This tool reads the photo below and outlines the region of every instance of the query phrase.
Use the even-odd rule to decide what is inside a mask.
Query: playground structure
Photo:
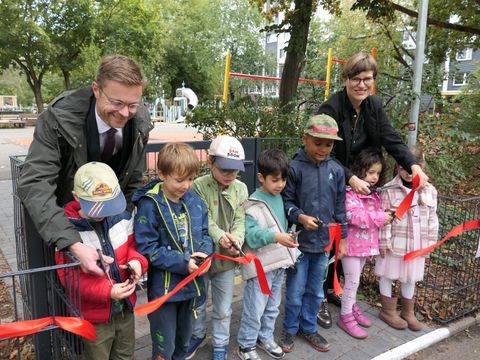
[[[224,77],[223,102],[225,105],[228,101],[229,78],[232,77],[243,78],[266,81],[280,81],[283,79],[280,77],[276,77],[257,75],[246,74],[231,72],[230,70],[231,58],[231,54],[227,51],[226,58],[226,63]],[[324,100],[327,100],[330,94],[331,80],[331,71],[333,63],[345,64],[347,62],[345,60],[337,59],[333,57],[333,49],[329,47],[328,51],[327,60],[326,79],[324,80],[311,79],[299,78],[298,82],[305,83],[312,83],[318,85],[325,85],[325,93]],[[372,48],[372,56],[376,59],[376,48]],[[372,95],[375,95],[376,91],[375,82],[374,83],[372,91]]]
[[[182,87],[176,89],[176,95],[173,100],[173,104],[169,105],[167,100],[162,96],[155,98],[154,102],[149,105],[149,111],[153,121],[160,121],[176,123],[184,123],[187,112],[192,111],[198,104],[198,97],[192,89],[185,87],[185,83],[183,81]]]

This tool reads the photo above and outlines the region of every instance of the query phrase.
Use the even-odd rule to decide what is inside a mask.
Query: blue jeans
[[[284,269],[278,269],[265,273],[272,295],[264,295],[261,291],[258,278],[249,279],[244,287],[243,304],[243,310],[239,332],[237,338],[237,342],[241,348],[248,348],[256,345],[257,338],[264,342],[271,342],[273,339],[273,335],[276,319],[279,313],[279,306],[281,302],[282,292],[282,287],[284,276]]]
[[[208,291],[208,286],[211,285],[212,305],[212,345],[214,349],[218,349],[223,348],[229,344],[230,330],[230,324],[232,309],[232,302],[234,286],[234,269],[226,271],[212,274],[209,273],[204,275],[206,291]],[[206,334],[206,300],[197,310],[198,317],[193,324],[193,336],[197,338],[203,338]]]
[[[287,269],[285,311],[285,317],[283,323],[284,330],[288,333],[292,334],[296,334],[300,329],[307,333],[313,333],[317,331],[317,324],[316,319],[319,308],[324,297],[323,286],[325,269],[329,256],[325,253],[320,253],[314,254],[304,253],[295,264],[296,271],[292,269]]]
[[[188,350],[192,329],[192,321],[193,317],[192,308],[194,299],[189,300],[176,302],[168,302],[148,316],[152,341],[152,359],[156,359],[159,355],[165,359],[178,360],[184,360]]]

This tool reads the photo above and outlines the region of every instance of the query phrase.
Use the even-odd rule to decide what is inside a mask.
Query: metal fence
[[[472,230],[449,240],[433,251],[426,260],[424,280],[417,283],[416,292],[416,301],[417,309],[423,314],[424,318],[445,324],[461,317],[472,313],[480,309],[480,258],[475,258],[480,238],[480,230]],[[450,197],[440,196],[437,212],[440,224],[439,239],[443,238],[451,228],[464,222],[480,218],[480,197],[473,197],[460,199]],[[368,298],[376,298],[378,292],[378,279],[374,274],[374,262],[370,262],[365,266],[362,278],[363,288]],[[399,284],[396,284],[396,291],[399,292]]]
[[[18,197],[17,185],[25,156],[11,156],[11,165],[14,215],[14,228],[16,248],[17,266],[18,271],[1,275],[0,279],[9,287],[13,306],[13,321],[36,319],[49,316],[80,316],[79,269],[79,262],[70,258],[64,260],[69,265],[55,266],[54,249],[48,246],[38,234],[29,216]],[[17,355],[10,359],[30,359],[33,355],[37,359],[78,359],[81,348],[81,343],[78,337],[55,326],[49,326],[44,331],[29,337],[27,341],[11,340],[7,341],[10,347],[17,347],[17,349],[12,348],[12,353]],[[63,287],[57,274],[57,269],[65,268],[63,282],[67,288]],[[28,351],[28,344],[32,344],[35,351]]]
[[[0,282],[5,292],[9,295],[10,299],[4,306],[2,314],[2,322],[8,323],[16,321],[36,319],[49,316],[69,316],[80,317],[79,262],[73,259],[63,259],[68,264],[12,272],[0,275]],[[81,343],[78,337],[53,325],[49,325],[34,335],[3,340],[0,341],[0,358],[11,359],[78,359],[81,351]],[[46,313],[41,314],[35,303],[46,300],[47,306]],[[65,289],[61,285],[57,273],[60,269],[63,273]],[[42,292],[35,291],[35,285],[40,283],[46,285]],[[62,256],[69,257],[68,253],[63,253]]]

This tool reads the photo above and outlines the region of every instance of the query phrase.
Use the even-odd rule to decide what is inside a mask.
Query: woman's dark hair
[[[360,53],[355,54],[349,58],[344,66],[342,74],[342,79],[345,80],[350,79],[364,71],[373,71],[373,77],[376,78],[378,70],[377,63],[374,57],[367,53],[360,52]]]
[[[282,178],[285,179],[287,178],[289,167],[289,161],[287,156],[284,151],[277,149],[269,149],[261,152],[257,160],[257,164],[258,172],[264,176],[281,174]]]
[[[351,171],[358,177],[362,180],[365,176],[370,167],[376,163],[380,163],[382,165],[382,169],[377,184],[378,186],[382,186],[385,182],[386,169],[387,167],[386,161],[380,149],[372,147],[369,147],[362,150],[356,157],[351,167]]]

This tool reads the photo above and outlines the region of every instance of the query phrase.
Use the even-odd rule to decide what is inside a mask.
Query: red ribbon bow
[[[415,191],[418,189],[420,181],[418,174],[417,176],[416,174],[412,181],[413,186],[411,190],[402,201],[395,211],[395,217],[399,219],[401,219],[411,206],[414,197]]]
[[[210,257],[194,272],[185,278],[171,291],[156,299],[141,305],[135,308],[135,313],[140,316],[148,315],[159,308],[171,297],[183,288],[187,284],[195,278],[206,269],[211,262],[213,257],[214,258],[234,261],[243,264],[247,264],[254,260],[259,282],[262,293],[266,295],[271,295],[271,292],[269,288],[261,262],[255,255],[248,253],[244,256],[236,258],[222,255],[216,253]]]
[[[31,320],[20,321],[4,324],[0,324],[0,339],[4,339],[30,335],[38,332],[49,325],[56,325],[65,330],[85,338],[91,341],[96,341],[96,334],[95,329],[89,321],[75,317],[49,316],[51,317],[47,317]]]

